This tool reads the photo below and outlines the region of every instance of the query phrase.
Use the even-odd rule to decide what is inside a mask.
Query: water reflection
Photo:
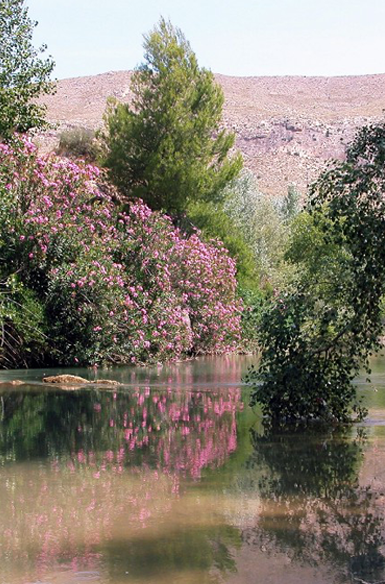
[[[0,393],[0,583],[79,584],[87,580],[104,584],[187,584],[225,582],[236,584],[276,582],[373,582],[384,580],[384,514],[383,477],[372,483],[362,480],[362,462],[365,458],[365,478],[373,476],[370,460],[378,465],[385,449],[385,437],[368,428],[375,443],[349,431],[322,433],[299,430],[276,433],[255,430],[255,416],[242,404],[248,400],[237,385],[226,384],[226,367],[218,369],[218,382],[213,367],[204,370],[201,384],[192,365],[186,365],[172,383],[163,371],[159,384],[139,383],[117,390],[88,389],[73,392],[34,386]],[[231,361],[228,379],[241,378],[235,362]],[[318,576],[309,579],[309,566]]]
[[[262,434],[252,431],[253,453],[248,462],[249,469],[254,469],[258,477],[252,488],[257,487],[261,497],[260,513],[255,525],[243,530],[242,538],[249,546],[257,546],[268,553],[280,552],[286,554],[290,560],[315,567],[329,565],[336,581],[372,581],[381,579],[384,575],[385,560],[382,549],[385,543],[384,528],[383,497],[368,486],[359,486],[358,473],[363,455],[364,439],[360,431],[355,439],[351,439],[348,430],[326,434],[312,433],[308,428],[305,434],[302,430]]]
[[[2,393],[1,400],[0,455],[4,460],[20,461],[26,459],[61,457],[61,464],[66,457],[73,469],[83,464],[100,471],[110,468],[120,473],[125,466],[140,466],[147,465],[165,472],[177,472],[199,478],[202,468],[212,465],[220,466],[235,449],[237,441],[235,414],[243,407],[239,388],[213,390],[209,392],[182,390],[152,390],[148,387],[138,387],[130,392],[89,391],[42,393],[37,391]]]
[[[210,392],[186,390],[153,389],[146,386],[127,391],[101,392],[96,390],[43,392],[31,389],[25,392],[2,393],[2,422],[0,428],[0,496],[2,504],[0,540],[0,564],[11,582],[15,569],[22,569],[22,574],[45,578],[53,570],[96,573],[115,582],[129,573],[131,579],[149,582],[163,571],[166,581],[170,574],[191,574],[202,582],[211,581],[210,568],[220,571],[236,569],[228,547],[240,544],[240,531],[205,516],[206,507],[189,509],[185,486],[199,480],[204,469],[220,467],[237,447],[236,415],[243,407],[239,388],[214,389]],[[191,530],[191,514],[197,523]]]

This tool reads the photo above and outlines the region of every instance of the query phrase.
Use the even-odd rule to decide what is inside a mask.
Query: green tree
[[[355,386],[351,382],[363,366],[370,375],[369,356],[380,347],[379,339],[382,332],[381,312],[385,286],[385,123],[378,125],[363,128],[349,148],[345,162],[333,164],[312,187],[307,209],[299,215],[288,257],[295,265],[296,275],[291,284],[277,296],[267,311],[261,325],[260,336],[263,352],[259,372],[249,374],[251,380],[256,378],[261,383],[254,386],[252,403],[259,402],[265,414],[279,422],[290,419],[316,418],[326,420],[348,421],[355,410],[360,416],[363,412],[357,399]]]
[[[211,72],[198,66],[197,59],[183,33],[162,18],[157,27],[144,38],[145,60],[133,74],[132,83],[133,101],[131,106],[110,100],[105,116],[104,148],[103,163],[108,169],[110,178],[128,198],[141,198],[153,209],[163,209],[174,215],[182,214],[191,200],[216,200],[224,187],[241,170],[242,162],[240,155],[229,158],[229,152],[234,143],[234,135],[220,128],[224,95]]]
[[[226,214],[221,203],[217,203],[201,201],[191,202],[187,211],[187,220],[200,230],[203,238],[209,241],[212,239],[219,239],[224,245],[229,252],[230,256],[236,260],[237,270],[237,280],[242,288],[250,290],[259,290],[259,275],[256,268],[256,264],[250,247],[232,219]]]
[[[281,287],[282,283],[287,277],[287,264],[284,260],[284,255],[291,227],[291,221],[298,211],[297,204],[298,197],[291,188],[288,194],[283,199],[273,198],[263,193],[259,189],[255,178],[250,171],[242,171],[239,177],[232,181],[225,190],[224,210],[235,227],[235,233],[246,242],[254,257],[255,271],[261,287],[268,291],[273,287]]]
[[[23,133],[32,128],[42,128],[45,124],[45,107],[37,103],[33,100],[43,94],[52,93],[54,87],[49,78],[54,66],[53,60],[49,57],[44,60],[38,56],[46,50],[45,44],[36,50],[32,43],[33,30],[38,23],[31,20],[28,15],[28,10],[24,5],[24,0],[0,0],[0,137],[7,140],[15,131]]]

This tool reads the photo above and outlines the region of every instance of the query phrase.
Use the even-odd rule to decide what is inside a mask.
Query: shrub
[[[83,127],[78,127],[70,129],[61,132],[59,141],[58,152],[59,156],[65,156],[76,159],[81,158],[89,162],[92,162],[96,160],[97,153],[95,141],[95,131],[89,128]]]
[[[23,286],[31,291],[44,308],[51,355],[57,363],[90,363],[105,360],[113,362],[130,362],[176,358],[188,352],[222,352],[237,347],[239,340],[241,305],[236,299],[235,265],[219,242],[203,243],[197,234],[188,238],[175,228],[169,218],[151,210],[141,202],[132,203],[124,213],[119,210],[109,194],[99,188],[100,172],[96,167],[53,156],[43,159],[39,157],[33,145],[25,140],[9,145],[0,145],[0,227],[0,269],[4,279],[16,274]]]
[[[327,421],[348,422],[355,412],[361,418],[365,413],[357,399],[356,388],[350,383],[363,367],[370,375],[369,356],[381,347],[380,337],[384,328],[381,320],[383,299],[385,291],[385,232],[384,228],[385,206],[385,123],[363,128],[348,149],[346,161],[333,163],[312,187],[307,210],[298,217],[288,257],[295,264],[295,277],[289,286],[279,294],[265,316],[260,331],[263,354],[257,378],[261,383],[254,386],[253,401],[261,403],[264,413],[276,420],[320,418]]]

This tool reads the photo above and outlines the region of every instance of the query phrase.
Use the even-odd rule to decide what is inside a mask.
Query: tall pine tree
[[[196,57],[183,33],[162,18],[157,26],[145,39],[145,61],[133,74],[132,82],[133,100],[131,105],[110,101],[105,117],[106,128],[104,134],[104,164],[109,170],[110,178],[128,198],[140,197],[153,209],[162,209],[174,215],[183,214],[191,200],[215,200],[228,182],[238,174],[242,166],[240,154],[229,158],[229,151],[233,147],[235,137],[220,127],[224,99],[222,91],[211,72],[198,66]]]

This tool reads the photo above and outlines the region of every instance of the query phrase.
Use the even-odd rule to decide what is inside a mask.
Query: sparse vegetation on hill
[[[97,150],[95,142],[95,131],[89,128],[83,127],[77,127],[65,130],[60,135],[57,151],[59,155],[75,159],[75,160],[80,158],[89,162],[95,162],[97,155]]]

